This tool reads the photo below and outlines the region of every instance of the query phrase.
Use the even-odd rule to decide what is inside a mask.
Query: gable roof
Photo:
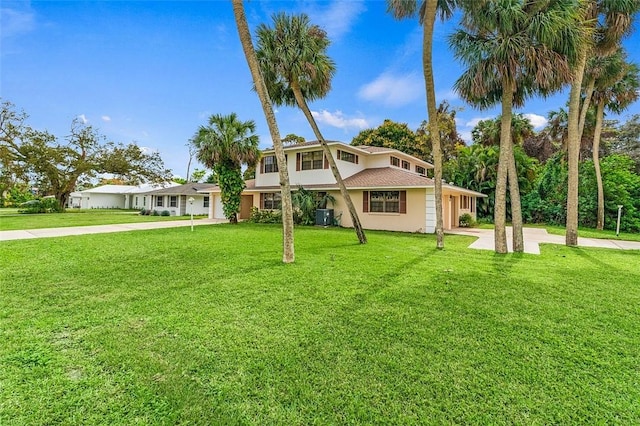
[[[157,184],[142,184],[137,186],[129,185],[113,185],[104,185],[97,187],[81,191],[79,191],[79,196],[84,193],[91,193],[114,194],[126,194],[141,193],[150,191],[162,187],[163,185]],[[164,185],[175,186],[179,184],[171,182]]]

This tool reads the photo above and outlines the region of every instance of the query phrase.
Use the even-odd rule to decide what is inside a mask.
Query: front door
[[[253,206],[253,195],[242,195],[241,197],[241,201],[239,219],[249,219],[251,214],[251,210]]]

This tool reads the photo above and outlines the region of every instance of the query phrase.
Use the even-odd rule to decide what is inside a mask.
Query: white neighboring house
[[[165,210],[169,211],[171,216],[177,216],[188,215],[192,213],[195,215],[208,215],[210,210],[210,199],[209,190],[217,186],[213,184],[199,183],[188,183],[186,184],[174,186],[147,192],[143,195],[149,197],[150,203],[148,209],[154,210],[160,213]],[[188,200],[193,198],[193,203]]]
[[[71,193],[69,199],[69,203],[68,207],[74,208],[91,209],[134,209],[151,208],[151,198],[147,194],[149,191],[163,187],[163,185],[151,184],[143,184],[138,186],[126,185],[105,185],[81,191]],[[180,185],[174,182],[163,184],[169,187]]]

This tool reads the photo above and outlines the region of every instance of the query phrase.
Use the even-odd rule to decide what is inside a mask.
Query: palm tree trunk
[[[510,193],[511,205],[513,249],[514,252],[524,252],[523,225],[522,213],[517,170],[515,160],[515,156],[513,150],[513,143],[511,143],[511,153],[508,166],[508,182]]]
[[[581,141],[583,136],[586,121],[586,117],[589,109],[592,96],[594,92],[595,84],[595,78],[590,78],[585,89],[584,94],[585,92],[585,97],[582,103],[580,112],[579,127],[579,137]]]
[[[495,195],[494,218],[495,229],[494,234],[495,249],[496,253],[504,254],[508,252],[506,233],[506,201],[507,179],[509,165],[512,155],[510,148],[512,144],[511,139],[511,123],[513,96],[513,83],[504,78],[503,87],[501,129],[499,159]]]
[[[437,4],[437,0],[426,0],[426,5],[423,20],[423,67],[425,83],[428,116],[431,135],[434,164],[434,189],[436,216],[436,227],[437,249],[444,249],[443,215],[442,196],[442,153],[435,95],[435,86],[433,72],[432,52],[434,24],[436,16]]]
[[[261,73],[253,45],[245,14],[242,0],[232,0],[233,10],[237,28],[244,52],[265,116],[273,143],[278,167],[282,206],[283,236],[283,263],[293,263],[295,259],[294,244],[294,235],[293,212],[289,179],[284,147],[282,142],[269,95]]]
[[[604,224],[604,198],[603,183],[599,160],[599,148],[604,114],[605,104],[604,98],[597,104],[596,120],[592,151],[592,155],[597,185],[597,194],[598,198],[597,205],[597,230],[603,230]]]
[[[315,135],[322,147],[329,164],[331,170],[337,183],[351,217],[353,225],[360,243],[365,244],[367,239],[359,219],[357,212],[338,169],[332,154],[313,117],[304,98],[300,87],[296,81],[292,81],[291,85],[297,104],[304,114],[312,128]]]
[[[586,47],[583,47],[579,53],[579,58],[575,68],[574,77],[571,88],[569,102],[567,147],[568,155],[568,176],[567,199],[566,238],[566,245],[571,246],[576,246],[578,242],[578,197],[579,173],[578,169],[580,145],[581,136],[580,131],[580,101],[582,82],[586,65],[587,57]]]

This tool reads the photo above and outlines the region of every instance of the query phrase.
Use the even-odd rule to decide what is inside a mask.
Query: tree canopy
[[[18,112],[12,102],[4,101],[0,106],[0,162],[2,169],[0,176],[0,189],[3,193],[18,185],[27,184],[38,189],[39,195],[53,195],[63,208],[66,204],[70,194],[79,185],[88,185],[101,175],[110,174],[114,178],[130,184],[136,184],[148,182],[158,183],[171,181],[170,171],[166,169],[158,152],[149,152],[133,143],[127,145],[106,140],[93,126],[87,125],[76,119],[72,123],[70,133],[63,141],[46,131],[35,130],[26,124],[27,115],[23,112]]]

